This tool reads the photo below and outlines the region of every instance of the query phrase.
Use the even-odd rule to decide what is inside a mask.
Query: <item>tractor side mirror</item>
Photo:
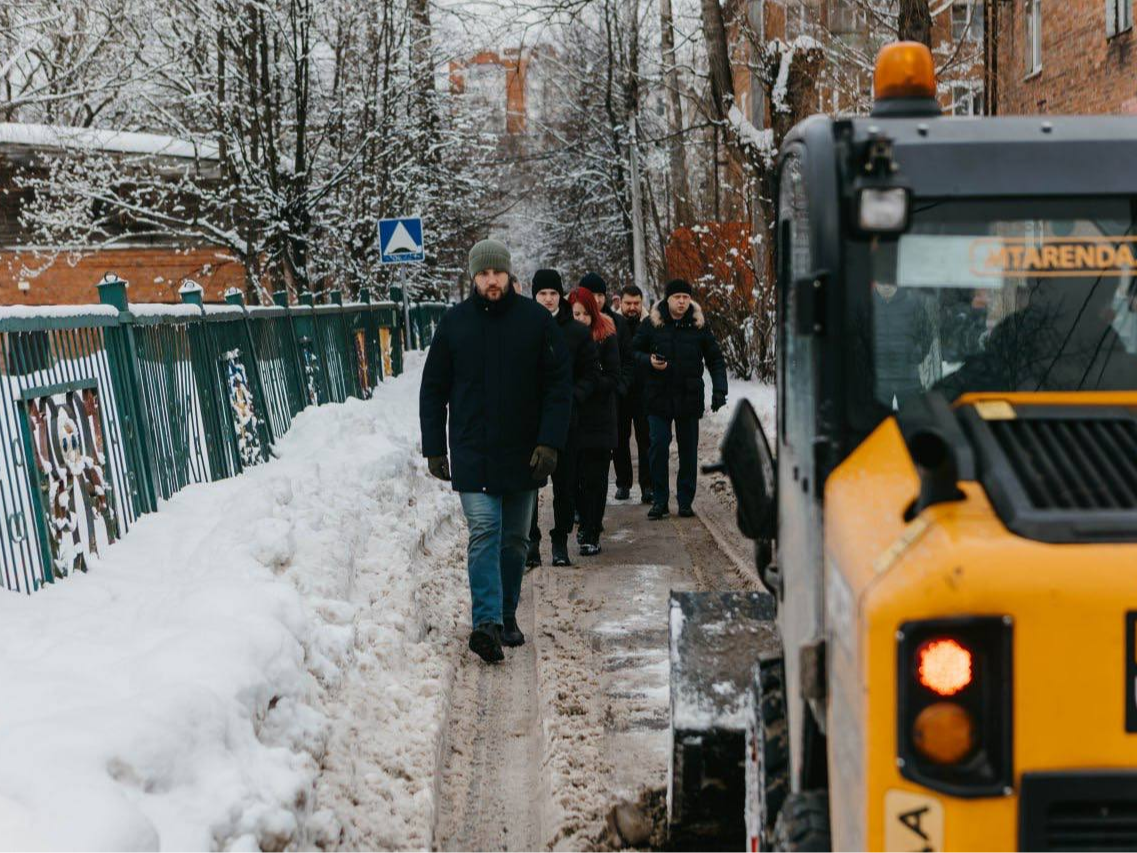
[[[772,453],[758,417],[749,401],[743,400],[735,409],[720,448],[721,460],[718,465],[711,466],[711,470],[726,471],[737,499],[737,520],[740,532],[751,540],[772,540],[776,532],[776,475]]]

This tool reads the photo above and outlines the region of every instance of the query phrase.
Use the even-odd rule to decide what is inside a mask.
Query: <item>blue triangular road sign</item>
[[[425,256],[422,232],[422,222],[420,217],[403,217],[379,220],[379,239],[382,264],[423,262]]]

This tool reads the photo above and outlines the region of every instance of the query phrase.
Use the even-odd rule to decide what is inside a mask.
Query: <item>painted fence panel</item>
[[[239,294],[227,295],[228,305],[201,305],[199,288],[183,291],[183,305],[128,305],[124,283],[110,275],[99,287],[100,305],[57,308],[0,307],[0,588],[28,593],[80,571],[96,570],[99,558],[142,514],[155,510],[184,487],[230,476],[270,458],[272,445],[286,433],[296,415],[306,406],[369,397],[383,377],[401,374],[403,357],[402,308],[394,303],[343,303],[334,291],[329,305],[315,306],[309,294],[296,306],[277,293],[274,307],[245,308]],[[446,305],[414,306],[412,344],[426,345]]]

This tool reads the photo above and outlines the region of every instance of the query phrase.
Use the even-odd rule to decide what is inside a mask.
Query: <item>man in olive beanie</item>
[[[520,646],[525,640],[516,620],[530,525],[537,492],[556,468],[558,452],[565,447],[571,410],[572,389],[568,351],[553,316],[536,302],[515,292],[509,250],[499,241],[483,240],[470,249],[468,263],[474,286],[469,298],[445,312],[436,330],[424,366],[420,391],[420,420],[423,453],[434,476],[451,482],[460,499],[469,529],[468,571],[472,602],[472,626],[468,647],[489,663],[504,659],[502,645]]]

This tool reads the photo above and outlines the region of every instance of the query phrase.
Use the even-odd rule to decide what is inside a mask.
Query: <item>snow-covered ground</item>
[[[72,577],[32,596],[0,595],[0,849],[275,849],[318,846],[429,847],[435,807],[434,779],[456,649],[469,613],[456,496],[427,475],[418,449],[417,392],[422,356],[410,355],[405,376],[382,384],[372,399],[305,410],[276,449],[281,457],[231,480],[189,487],[154,514],[145,517],[85,575]]]

